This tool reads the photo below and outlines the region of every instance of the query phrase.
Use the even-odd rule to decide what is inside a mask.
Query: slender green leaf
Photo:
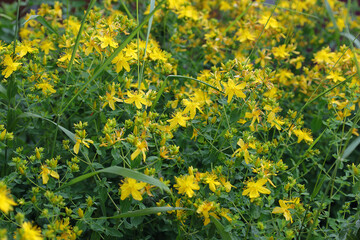
[[[11,20],[13,19],[9,16],[5,14],[1,13],[0,12],[0,17],[5,18],[9,20]]]
[[[28,21],[32,20],[36,20],[51,31],[52,32],[59,36],[59,35],[55,29],[41,16],[39,15],[32,15],[21,25],[25,25]]]
[[[105,168],[101,170],[85,174],[73,179],[58,189],[58,190],[73,185],[93,176],[100,173],[109,173],[131,178],[135,179],[139,181],[145,182],[158,187],[161,191],[165,191],[170,194],[171,194],[171,192],[169,188],[162,182],[157,179],[133,170],[116,166],[112,166],[112,167]]]
[[[153,19],[153,15],[152,15],[149,20],[147,31],[146,42],[144,54],[144,59],[146,56],[146,51],[148,43],[150,32],[152,24]],[[155,5],[155,0],[151,0],[150,5],[150,11],[151,13],[154,9]]]
[[[0,83],[0,93],[5,94],[3,95],[7,96],[7,91],[5,87],[3,87]]]
[[[59,125],[53,121],[43,117],[37,114],[31,113],[32,112],[27,112],[19,115],[18,118],[30,118],[28,117],[39,118],[45,120],[59,127],[59,129],[63,131],[74,143],[76,142],[75,138],[75,134],[63,127]]]
[[[354,43],[358,49],[359,47],[360,49],[360,42],[355,36],[350,33],[340,33],[340,35],[344,36],[350,40],[351,42],[355,42]]]
[[[214,217],[210,215],[210,218],[211,220],[215,225],[218,232],[222,238],[224,240],[231,240],[233,239],[229,232],[226,232],[224,226]]]
[[[80,41],[83,30],[84,29],[85,21],[87,17],[90,12],[90,11],[95,4],[96,2],[96,0],[91,0],[90,4],[89,4],[85,14],[81,22],[81,24],[76,38],[72,53],[71,58],[68,65],[68,72],[71,72],[71,70],[75,57]]]
[[[143,75],[145,64],[146,52],[148,44],[149,37],[152,24],[153,18],[153,16],[151,16],[149,20],[147,31],[146,42],[144,52],[144,56],[141,69],[141,74],[139,80],[138,87],[140,90]],[[152,12],[155,6],[155,0],[151,0],[150,5],[150,12]]]
[[[113,219],[131,217],[135,217],[153,214],[157,214],[157,213],[170,211],[179,210],[191,210],[179,207],[151,207],[149,208],[139,210],[131,211],[124,213],[116,215],[109,217],[105,217],[95,218],[98,219]]]
[[[84,91],[88,84],[98,77],[100,74],[111,62],[134,37],[141,29],[155,12],[160,9],[161,5],[166,1],[162,1],[150,14],[146,16],[143,22],[139,24],[135,30],[128,36],[112,54],[106,59],[102,65],[97,68],[96,68],[94,73],[83,85],[77,92],[68,102],[62,110],[61,108],[60,114],[61,114],[65,111],[78,95]]]
[[[329,14],[329,16],[336,30],[339,31],[339,29],[337,25],[336,20],[334,16],[333,12],[327,0],[324,0],[324,4],[328,14]]]
[[[360,137],[357,138],[353,141],[351,143],[345,150],[343,154],[342,159],[346,159],[357,147],[360,143]]]

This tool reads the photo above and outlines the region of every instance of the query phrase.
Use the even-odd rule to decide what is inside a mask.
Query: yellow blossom
[[[168,120],[166,120],[170,123],[170,127],[171,129],[175,128],[178,124],[183,127],[186,127],[186,121],[189,120],[189,117],[185,117],[182,112],[177,112],[173,117],[172,119]]]
[[[216,175],[212,173],[208,173],[205,178],[205,181],[208,185],[209,183],[209,189],[214,192],[216,191],[216,186],[219,186],[220,184],[220,182],[216,180],[217,178],[217,176]]]
[[[283,214],[286,220],[288,221],[290,220],[292,224],[293,220],[291,214],[289,210],[289,208],[291,207],[287,206],[286,201],[280,200],[279,199],[279,203],[280,207],[275,207],[273,211],[272,212],[272,213],[279,214]]]
[[[141,152],[143,156],[143,161],[145,161],[146,157],[145,150],[146,152],[148,148],[147,143],[144,139],[143,141],[137,141],[136,145],[137,149],[131,154],[131,160],[134,160]]]
[[[176,181],[176,184],[173,186],[178,189],[179,194],[185,194],[189,197],[192,198],[194,194],[194,191],[192,190],[199,190],[200,188],[198,184],[195,180],[193,175],[187,175],[189,176],[175,177]]]
[[[210,223],[209,211],[210,211],[215,207],[213,202],[209,202],[205,201],[198,207],[196,211],[198,214],[202,214],[204,218],[204,226],[205,226]]]
[[[144,96],[144,92],[142,91],[140,91],[137,93],[132,94],[131,92],[127,92],[128,100],[127,98],[124,102],[128,104],[132,104],[135,103],[136,108],[141,109],[143,104],[144,105],[147,106],[147,102],[145,98],[142,96]]]
[[[327,77],[326,78],[326,79],[330,79],[333,80],[334,84],[335,83],[339,81],[341,82],[342,81],[347,80],[342,76],[341,76],[339,72],[337,72],[331,71]]]
[[[42,240],[43,238],[41,234],[41,229],[36,226],[31,226],[33,225],[29,222],[25,222],[21,225],[21,229],[19,230],[20,234],[20,240]]]
[[[17,70],[17,68],[23,63],[14,62],[12,58],[11,58],[9,54],[7,54],[4,59],[2,63],[2,64],[7,67],[2,71],[2,73],[4,76],[4,78],[8,78],[13,72]]]
[[[42,169],[40,173],[41,177],[42,175],[43,184],[47,184],[48,180],[49,180],[49,176],[47,175],[50,175],[55,178],[58,179],[59,179],[59,174],[55,171],[49,169],[47,165],[42,165],[41,168]]]
[[[25,56],[28,53],[32,53],[37,51],[37,49],[32,47],[31,44],[31,42],[27,41],[25,41],[21,43],[16,49],[16,51],[19,55],[21,57]]]
[[[225,91],[225,96],[229,97],[228,98],[228,102],[229,104],[232,99],[234,94],[238,97],[243,99],[247,97],[246,96],[241,90],[245,88],[246,84],[245,82],[238,85],[236,85],[234,81],[231,79],[229,79],[227,83],[224,83]]]
[[[188,114],[186,113],[190,112],[190,119],[193,119],[195,117],[196,113],[196,109],[198,109],[202,114],[203,112],[200,108],[200,103],[195,101],[194,99],[189,100],[185,99],[184,98],[183,103],[186,107],[183,111],[182,113],[184,114]]]
[[[258,193],[269,194],[272,192],[270,190],[265,187],[263,187],[267,181],[267,179],[259,179],[259,180],[255,182],[253,181],[248,182],[245,190],[243,191],[242,195],[247,195],[249,196],[251,200],[256,198],[260,196],[260,194]]]
[[[104,98],[101,97],[102,100],[105,99],[105,101],[102,107],[103,109],[107,104],[113,110],[115,110],[115,102],[121,102],[121,100],[119,98],[115,97],[115,85],[114,81],[110,87],[109,85],[110,93],[106,91],[106,97]]]
[[[123,69],[124,69],[128,72],[130,71],[130,67],[129,62],[131,59],[131,57],[125,56],[121,51],[112,61],[112,63],[116,64],[116,72],[118,73]]]
[[[307,142],[313,142],[313,138],[312,138],[310,130],[305,129],[301,130],[300,129],[295,129],[294,132],[294,134],[298,137],[298,141],[296,142],[300,143],[303,139],[304,140]]]
[[[108,46],[112,46],[110,47],[116,48],[118,47],[118,43],[115,42],[113,38],[108,34],[103,35],[105,36],[98,36],[96,37],[100,40],[101,44],[101,48],[106,48]]]
[[[8,212],[13,210],[13,206],[14,206],[18,205],[15,203],[10,195],[10,191],[9,191],[4,183],[0,182],[0,210],[4,212],[6,214],[8,214]]]
[[[290,56],[289,51],[286,47],[286,45],[284,44],[278,47],[274,47],[272,48],[272,52],[275,58],[282,59],[284,59]]]
[[[238,39],[240,42],[251,41],[249,42],[254,41],[256,40],[256,35],[254,34],[246,28],[244,29],[240,28],[238,32],[236,33],[237,37],[237,41]]]
[[[134,199],[140,201],[143,199],[143,198],[139,190],[141,190],[145,187],[147,183],[141,182],[138,183],[135,179],[130,178],[126,178],[120,188],[121,194],[121,200],[123,200],[127,198],[131,194]]]

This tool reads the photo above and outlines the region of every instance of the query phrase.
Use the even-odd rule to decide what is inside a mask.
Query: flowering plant
[[[324,4],[312,0],[290,1],[260,2],[231,0],[205,1],[172,0],[143,2],[106,0],[100,3],[91,0],[81,18],[69,14],[74,10],[70,3],[43,4],[27,13],[15,31],[15,41],[0,43],[0,104],[0,239],[81,239],[121,238],[138,239],[156,238],[207,239],[314,239],[347,237],[352,240],[359,236],[360,166],[358,158],[360,108],[359,41],[353,34],[360,28],[355,6],[334,0],[325,0]]]

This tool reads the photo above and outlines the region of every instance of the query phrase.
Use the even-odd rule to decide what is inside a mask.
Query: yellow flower
[[[198,16],[199,14],[193,6],[189,5],[188,6],[184,6],[180,7],[180,9],[176,12],[179,16],[177,17],[182,18],[189,18],[196,21],[197,19],[198,21],[199,16]]]
[[[36,226],[31,226],[33,225],[29,222],[25,222],[21,225],[20,234],[20,240],[42,240],[43,238],[41,234],[41,230],[40,228]]]
[[[0,210],[7,214],[8,212],[13,210],[13,206],[17,205],[13,200],[10,195],[10,191],[9,191],[4,183],[0,182]]]
[[[43,40],[45,41],[41,42],[40,47],[41,51],[42,49],[46,55],[50,53],[48,52],[51,50],[56,50],[55,46],[54,48],[54,44],[53,42],[48,40]]]
[[[267,13],[263,14],[263,16],[259,21],[260,24],[264,25],[266,24],[265,30],[266,29],[267,29],[271,27],[271,28],[275,29],[279,28],[279,23],[274,18],[274,16],[271,16],[270,18],[270,13]]]
[[[279,201],[280,207],[275,207],[273,211],[272,212],[272,213],[279,214],[283,214],[286,220],[288,221],[290,220],[292,224],[293,222],[293,221],[290,211],[288,210],[290,207],[286,205],[286,201],[280,200]]]
[[[138,182],[134,179],[130,178],[126,178],[123,184],[122,184],[120,188],[121,192],[121,200],[123,200],[125,199],[131,194],[134,199],[140,201],[143,199],[141,194],[139,190],[143,189],[146,185],[147,183],[142,182],[136,183]]]
[[[147,147],[147,143],[144,139],[144,141],[137,141],[136,145],[137,149],[131,154],[131,160],[134,160],[141,152],[143,156],[143,161],[145,161],[146,157],[145,151],[147,150],[148,146]]]
[[[254,34],[246,28],[244,29],[240,28],[238,32],[236,33],[237,37],[237,40],[241,41],[239,42],[244,42],[248,40],[249,41],[255,41],[256,39],[256,38],[255,34]]]
[[[32,43],[28,41],[25,41],[21,43],[16,50],[20,57],[22,57],[26,55],[28,53],[32,53],[37,51],[37,49],[32,47],[31,45]]]
[[[42,165],[41,167],[42,171],[40,173],[42,177],[43,183],[43,184],[47,184],[48,180],[49,180],[49,176],[47,175],[50,175],[55,178],[58,179],[59,179],[59,174],[55,171],[49,169],[47,165]]]
[[[234,156],[239,153],[243,152],[244,154],[245,163],[249,165],[250,155],[247,149],[249,148],[249,144],[245,144],[243,140],[241,139],[239,139],[237,143],[237,145],[241,148],[239,148],[234,152],[232,156]]]
[[[132,94],[131,92],[127,92],[128,100],[127,98],[124,102],[128,104],[136,103],[135,104],[135,106],[139,109],[141,109],[143,104],[144,105],[147,106],[147,102],[145,98],[142,96],[144,96],[144,92],[142,91],[140,91],[137,93]]]
[[[76,130],[75,138],[76,142],[73,148],[74,153],[78,154],[78,153],[80,149],[80,145],[83,144],[85,147],[90,148],[89,143],[91,144],[95,143],[92,140],[84,138],[86,137],[86,133],[85,129],[81,130]]]
[[[242,195],[249,195],[249,196],[251,200],[260,196],[260,194],[258,193],[269,194],[272,192],[270,190],[262,186],[267,182],[267,179],[261,179],[255,182],[253,181],[248,182],[247,184],[247,188],[243,191]]]
[[[56,91],[53,87],[47,80],[43,79],[42,80],[42,81],[35,84],[35,86],[37,89],[41,89],[43,93],[47,96],[52,94],[55,93],[56,93]]]
[[[303,129],[303,130],[296,129],[295,131],[294,129],[294,133],[298,138],[297,144],[298,143],[299,143],[303,140],[305,140],[307,142],[313,142],[313,138],[312,138],[310,130]]]
[[[101,41],[101,48],[103,48],[103,49],[107,47],[108,46],[112,46],[110,47],[116,48],[118,47],[118,43],[113,40],[112,36],[108,35],[110,34],[106,34],[102,37],[100,36],[96,37]]]
[[[221,208],[220,216],[224,217],[225,218],[230,222],[232,222],[232,219],[229,215],[230,211],[229,209]]]
[[[119,53],[111,62],[116,64],[116,72],[118,73],[124,68],[128,73],[130,70],[130,66],[128,62],[131,60],[131,57],[128,57],[123,54],[124,53]]]
[[[198,214],[202,214],[204,218],[204,226],[205,226],[210,223],[209,212],[210,211],[215,207],[213,202],[208,202],[206,201],[204,202],[200,205],[196,211]]]
[[[195,101],[194,100],[194,99],[189,100],[185,99],[184,98],[183,103],[186,107],[183,111],[182,113],[184,114],[188,114],[186,113],[190,112],[190,119],[193,119],[195,117],[196,113],[196,109],[197,109],[202,113],[203,113],[201,109],[200,108],[200,103]]]
[[[210,190],[214,192],[216,191],[216,186],[217,186],[221,185],[219,181],[215,180],[217,179],[217,176],[216,175],[212,173],[213,174],[207,174],[206,179],[205,177],[205,182],[210,185],[209,186]]]
[[[2,63],[2,64],[7,67],[2,71],[2,73],[4,76],[4,78],[8,78],[13,72],[17,70],[17,69],[21,64],[22,63],[13,62],[13,61],[9,54],[7,54],[4,59]]]
[[[235,188],[236,188],[236,187],[232,185],[229,181],[226,181],[225,177],[221,177],[220,180],[220,181],[225,188],[226,193],[227,192],[230,192],[232,187]]]
[[[113,110],[115,110],[115,102],[120,102],[122,101],[118,98],[113,96],[115,96],[115,83],[113,82],[111,86],[110,88],[109,86],[110,92],[111,93],[106,92],[105,102],[102,107],[103,108],[107,105],[109,104],[109,107]],[[99,98],[103,99],[102,97]]]
[[[187,194],[188,197],[192,198],[194,194],[194,191],[192,190],[199,190],[200,188],[198,184],[195,180],[193,175],[189,175],[187,176],[183,176],[179,178],[175,177],[177,183],[173,186],[178,189],[179,194]]]
[[[326,79],[330,79],[334,81],[334,83],[338,82],[339,80],[340,82],[346,80],[345,78],[341,76],[339,72],[337,72],[331,71],[327,77],[326,78]]]
[[[242,83],[238,85],[236,85],[232,79],[229,79],[227,83],[224,83],[225,91],[225,96],[228,96],[228,102],[229,104],[232,99],[234,94],[238,97],[243,99],[247,97],[246,96],[241,90],[245,88],[246,84],[247,83]]]
[[[272,51],[272,52],[275,57],[275,58],[284,59],[290,56],[289,51],[286,47],[286,45],[284,44],[278,47],[273,47],[271,51]]]
[[[189,120],[189,117],[185,117],[182,112],[177,112],[173,117],[172,119],[166,121],[170,122],[170,127],[171,129],[175,128],[178,124],[182,126],[182,127],[186,127],[186,121]]]

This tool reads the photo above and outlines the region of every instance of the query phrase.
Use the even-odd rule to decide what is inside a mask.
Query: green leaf
[[[357,147],[360,143],[360,137],[357,138],[353,141],[351,143],[345,150],[343,154],[342,159],[346,159]]]
[[[112,167],[105,168],[101,170],[85,174],[73,179],[59,188],[58,190],[59,190],[77,183],[85,180],[97,174],[102,173],[109,173],[131,178],[135,179],[139,181],[145,182],[158,187],[162,192],[163,190],[171,195],[171,191],[170,190],[164,183],[159,180],[139,172],[129,169],[121,167],[116,166],[112,166]]]
[[[358,49],[359,47],[360,49],[360,42],[355,36],[350,33],[340,33],[340,35],[344,36],[350,40],[351,42],[355,42],[354,43]]]
[[[68,72],[71,72],[71,70],[75,57],[78,47],[80,43],[81,36],[84,28],[85,22],[85,21],[87,17],[90,12],[91,8],[93,7],[96,2],[96,0],[91,0],[91,1],[81,22],[81,24],[76,38],[72,53],[71,58],[68,65]]]
[[[140,90],[140,88],[142,80],[142,78],[144,70],[145,63],[146,53],[149,37],[152,24],[153,19],[153,15],[152,15],[149,20],[147,32],[146,41],[144,52],[144,59],[142,64],[141,73],[141,77],[140,75],[138,86]],[[155,0],[151,0],[150,3],[150,11],[151,13],[154,9],[155,5]],[[147,84],[145,81],[144,83],[147,85]]]
[[[218,232],[223,240],[231,240],[233,239],[229,232],[227,232],[225,231],[225,227],[214,217],[210,215],[211,223],[212,221],[215,225]]]
[[[7,91],[5,87],[3,87],[0,83],[0,93],[3,95],[5,95],[3,96],[7,98]]]
[[[39,15],[32,15],[21,25],[25,25],[28,21],[32,20],[36,20],[51,31],[52,32],[59,36],[59,35],[55,29],[41,16]]]
[[[324,0],[324,4],[326,9],[333,24],[336,30],[339,31],[339,29],[337,25],[336,20],[334,16],[333,12],[327,0]]]
[[[131,211],[124,213],[112,216],[113,217],[101,217],[96,219],[113,219],[131,217],[135,217],[153,214],[157,214],[157,213],[170,211],[177,210],[191,210],[179,207],[152,207],[148,208],[139,210]]]
[[[32,112],[27,112],[19,115],[18,118],[30,118],[28,117],[39,118],[45,120],[55,125],[56,126],[66,134],[74,143],[76,142],[75,138],[75,134],[63,127],[59,125],[53,121],[43,117],[37,114],[31,113]]]
[[[11,20],[13,19],[9,16],[5,14],[1,13],[0,12],[0,17],[6,18],[6,19]]]

